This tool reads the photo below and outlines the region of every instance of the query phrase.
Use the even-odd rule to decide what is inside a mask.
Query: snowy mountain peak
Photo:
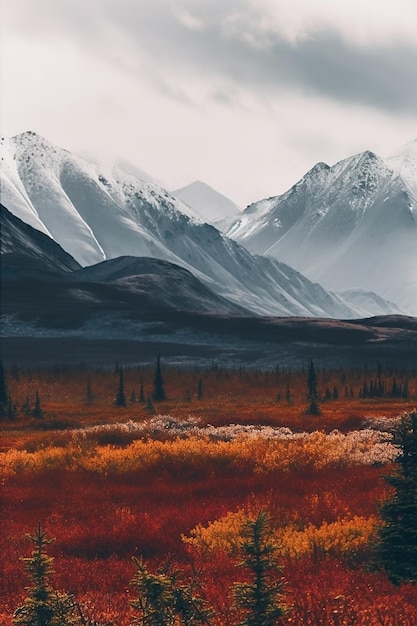
[[[410,208],[417,210],[417,138],[401,147],[399,150],[386,160],[388,164],[401,178],[404,182],[407,190],[412,198],[412,203]]]
[[[404,145],[391,155],[391,158],[396,158],[401,157],[404,159],[417,159],[417,138],[412,140]]]
[[[330,166],[324,162],[318,162],[311,168],[306,176],[309,174],[314,174],[329,170]]]
[[[330,167],[317,164],[287,192],[279,196],[252,204],[226,233],[243,244],[253,253],[269,255],[294,267],[312,279],[335,291],[343,289],[365,289],[394,302],[406,311],[417,313],[417,224],[417,141],[412,141],[390,159],[384,160],[370,150],[351,156]]]
[[[235,203],[225,196],[211,187],[206,183],[199,180],[195,180],[189,185],[173,191],[172,194],[186,203],[191,207],[208,223],[216,224],[220,221],[233,219],[242,211]]]
[[[36,133],[28,131],[9,139],[3,139],[1,149],[1,200],[6,207],[28,224],[50,236],[84,266],[123,254],[127,246],[132,254],[156,256],[161,249],[160,234],[165,222],[181,224],[190,220],[199,221],[198,215],[184,203],[174,198],[156,184],[143,181],[116,168],[105,168],[56,146]],[[140,232],[140,244],[136,238]],[[113,227],[118,234],[112,233]]]

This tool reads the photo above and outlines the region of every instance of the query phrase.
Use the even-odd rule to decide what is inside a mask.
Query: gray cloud
[[[225,82],[230,86],[275,96],[292,89],[308,94],[323,96],[339,102],[366,105],[388,112],[416,114],[417,108],[417,46],[389,41],[367,46],[347,40],[342,33],[330,28],[313,31],[292,43],[271,27],[266,27],[262,15],[249,0],[186,0],[175,2],[165,0],[102,0],[98,2],[79,0],[33,0],[29,14],[27,3],[20,1],[21,10],[25,12],[29,36],[41,36],[47,32],[48,37],[66,37],[86,46],[95,54],[109,59],[132,72],[145,69],[158,87],[162,85],[167,96],[186,101],[187,82],[194,76],[208,80],[217,99],[225,92]],[[181,17],[181,12],[186,12],[200,27],[192,28]],[[130,62],[124,65],[121,60],[125,54]]]

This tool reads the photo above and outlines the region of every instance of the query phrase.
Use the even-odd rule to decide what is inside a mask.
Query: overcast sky
[[[202,0],[2,0],[0,121],[3,134],[9,136],[32,129],[62,147],[108,159],[123,157],[173,189],[200,178],[242,206],[261,198],[282,193],[318,161],[332,163],[368,148],[385,157],[417,135],[417,0]]]

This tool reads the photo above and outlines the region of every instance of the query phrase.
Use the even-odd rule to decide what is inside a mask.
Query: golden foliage
[[[59,469],[70,470],[85,470],[104,474],[157,469],[161,471],[171,471],[177,469],[196,472],[209,467],[215,470],[228,468],[265,473],[307,468],[318,470],[330,466],[346,466],[358,464],[379,464],[391,461],[395,458],[395,451],[389,442],[385,442],[379,433],[370,430],[354,431],[345,435],[337,431],[327,434],[320,432],[294,434],[290,431],[282,436],[276,436],[271,430],[259,435],[256,431],[241,434],[234,425],[222,430],[223,439],[215,439],[212,435],[186,436],[167,440],[137,439],[125,447],[110,445],[98,445],[92,440],[87,438],[84,431],[74,431],[71,441],[65,447],[51,446],[32,451],[11,449],[0,454],[0,475],[6,476],[18,473]]]
[[[366,547],[374,536],[378,521],[376,517],[365,518],[360,516],[353,516],[339,519],[335,522],[324,522],[318,527],[310,523],[301,528],[295,523],[275,528],[273,534],[273,541],[277,548],[277,552],[280,556],[293,558],[310,557],[318,554],[336,557],[354,555]],[[212,551],[221,550],[233,555],[237,553],[240,545],[242,526],[254,516],[241,510],[236,512],[231,512],[215,521],[209,522],[205,528],[200,523],[191,531],[190,536],[182,536],[183,542],[202,555]]]

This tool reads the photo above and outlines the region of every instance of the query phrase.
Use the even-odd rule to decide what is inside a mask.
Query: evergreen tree
[[[30,401],[29,396],[26,396],[25,402],[22,404],[21,411],[26,415],[30,415],[31,411],[30,406]]]
[[[119,370],[119,384],[118,391],[117,393],[115,402],[116,406],[122,407],[126,407],[126,399],[124,389],[124,375],[122,367],[120,367]]]
[[[144,561],[134,557],[133,561],[138,568],[132,582],[139,597],[131,602],[131,606],[139,612],[139,616],[133,621],[132,626],[195,626],[209,625],[212,612],[208,608],[204,600],[195,593],[195,586],[193,582],[184,584],[179,580],[179,571],[174,569],[168,564],[163,565],[155,574],[150,573]]]
[[[393,431],[393,442],[399,449],[399,455],[397,459],[398,467],[397,471],[384,479],[395,488],[395,494],[382,505],[381,510],[382,525],[379,530],[375,551],[375,563],[385,569],[390,580],[395,584],[399,584],[403,582],[417,582],[417,411],[403,414],[400,424]]]
[[[35,405],[32,414],[35,418],[42,418],[43,416],[43,411],[41,405],[40,398],[37,390],[35,393]]]
[[[143,559],[139,559],[134,556],[133,560],[136,566],[137,570],[131,584],[134,586],[138,595],[137,599],[131,601],[131,606],[138,611],[140,615],[133,621],[134,626],[167,626],[175,624],[175,616],[173,615],[172,608],[174,602],[174,598],[168,578],[163,575],[154,574],[150,573]]]
[[[289,611],[283,601],[283,581],[280,575],[281,569],[274,556],[277,547],[270,540],[271,531],[268,513],[260,512],[255,520],[248,521],[243,528],[243,540],[241,546],[242,560],[240,565],[249,570],[250,582],[242,583],[235,583],[234,588],[235,604],[237,609],[242,609],[246,614],[238,626],[276,626],[278,619]]]
[[[321,413],[318,403],[318,398],[316,382],[316,375],[313,361],[314,360],[310,359],[309,368],[308,370],[307,381],[308,397],[310,401],[309,407],[307,409],[306,413],[312,415],[320,415]]]
[[[17,416],[17,407],[14,403],[13,405],[12,397],[9,393],[9,398],[7,410],[7,416],[9,420],[14,420]]]
[[[26,535],[34,546],[31,557],[22,559],[25,564],[25,568],[32,581],[32,586],[27,588],[28,596],[21,607],[16,610],[13,616],[13,626],[70,626],[77,623],[74,614],[75,604],[70,596],[58,592],[53,589],[49,580],[53,570],[52,566],[53,558],[48,556],[47,551],[48,546],[52,543],[53,539],[47,539],[39,523],[33,535]]]
[[[202,399],[203,395],[203,385],[202,380],[203,379],[199,378],[198,383],[198,394],[197,392],[198,399]]]
[[[312,359],[310,359],[309,367],[308,372],[307,378],[308,398],[310,400],[317,400],[316,374],[315,371],[314,364]]]
[[[153,400],[158,401],[162,401],[166,399],[166,396],[164,388],[164,384],[161,369],[160,360],[160,356],[158,353],[156,366],[154,376],[154,383]]]
[[[154,407],[151,394],[150,393],[147,395],[146,404],[146,408],[151,414],[154,410]]]
[[[87,404],[91,405],[93,402],[93,394],[92,390],[91,379],[88,379],[86,391],[86,400]]]
[[[137,403],[136,402],[136,396],[135,391],[136,390],[132,389],[130,397],[130,400],[131,404]]]
[[[139,398],[139,402],[144,403],[146,402],[146,399],[144,391],[143,379],[141,377],[140,381]]]

